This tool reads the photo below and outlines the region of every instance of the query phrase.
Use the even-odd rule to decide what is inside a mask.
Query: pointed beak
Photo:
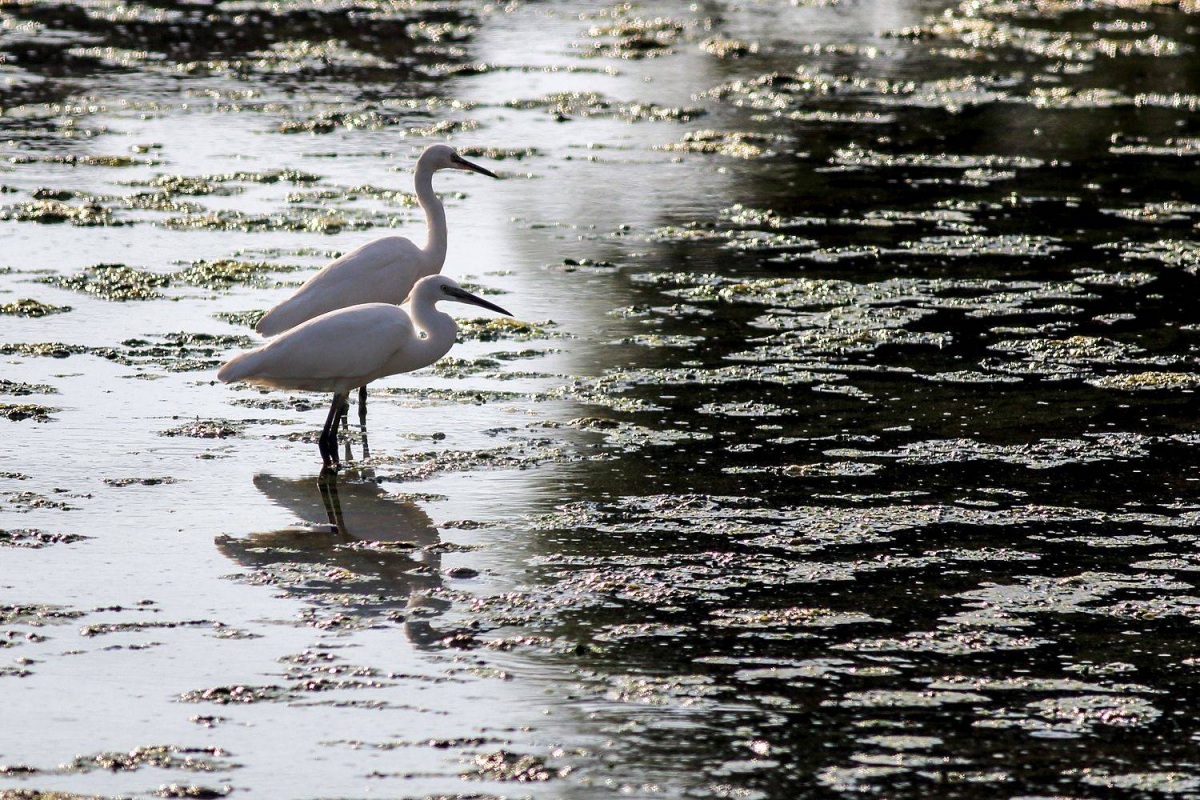
[[[497,179],[499,178],[495,173],[481,166],[468,161],[459,156],[455,155],[452,159],[456,168],[481,174]]]
[[[452,300],[485,308],[507,316],[513,316],[511,313],[501,307],[460,288],[445,287],[445,292]]]

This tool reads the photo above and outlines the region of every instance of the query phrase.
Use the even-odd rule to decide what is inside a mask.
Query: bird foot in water
[[[336,437],[327,437],[323,435],[318,440],[318,445],[323,462],[323,466],[322,473],[329,472],[336,473],[340,466],[340,462],[337,453],[337,441]]]

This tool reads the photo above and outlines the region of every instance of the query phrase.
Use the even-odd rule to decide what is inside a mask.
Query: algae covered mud
[[[1200,797],[1199,435],[1200,259],[1200,15],[1194,1],[529,3],[284,2],[97,3],[10,2],[0,6],[0,427],[0,797],[405,798]],[[514,312],[516,320],[464,320],[458,346],[434,368],[377,382],[366,432],[352,430],[338,480],[319,484],[316,435],[329,398],[220,386],[214,368],[255,341],[253,320],[333,256],[383,234],[424,235],[409,173],[416,153],[444,140],[503,179],[439,173],[451,234],[445,273]]]

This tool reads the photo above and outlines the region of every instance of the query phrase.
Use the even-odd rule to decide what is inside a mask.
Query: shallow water
[[[1200,795],[1193,696],[1198,672],[1196,385],[1200,64],[1195,3],[783,2],[612,5],[585,3],[18,4],[1,6],[0,319],[0,688],[0,796],[457,797],[1190,797]],[[349,467],[333,485],[319,485],[315,440],[327,398],[218,385],[215,366],[256,339],[247,323],[334,255],[384,233],[423,234],[409,170],[423,146],[444,139],[503,177],[439,173],[452,240],[445,271],[513,311],[521,325],[464,322],[460,343],[439,366],[374,384],[367,433],[350,436]]]

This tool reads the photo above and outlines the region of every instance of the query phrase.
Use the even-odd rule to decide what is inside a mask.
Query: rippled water
[[[1200,797],[1194,693],[1200,671],[1197,416],[1200,231],[1200,16],[1193,0],[1056,2],[438,3],[118,3],[0,5],[0,361],[0,690],[0,797],[111,797],[1131,797]],[[327,398],[221,386],[214,368],[256,340],[249,323],[332,256],[383,233],[422,234],[409,174],[416,153],[445,140],[503,178],[438,174],[452,240],[445,272],[512,309],[518,323],[464,322],[460,344],[435,368],[378,382],[367,432],[351,435],[348,471],[322,486],[315,440]]]

